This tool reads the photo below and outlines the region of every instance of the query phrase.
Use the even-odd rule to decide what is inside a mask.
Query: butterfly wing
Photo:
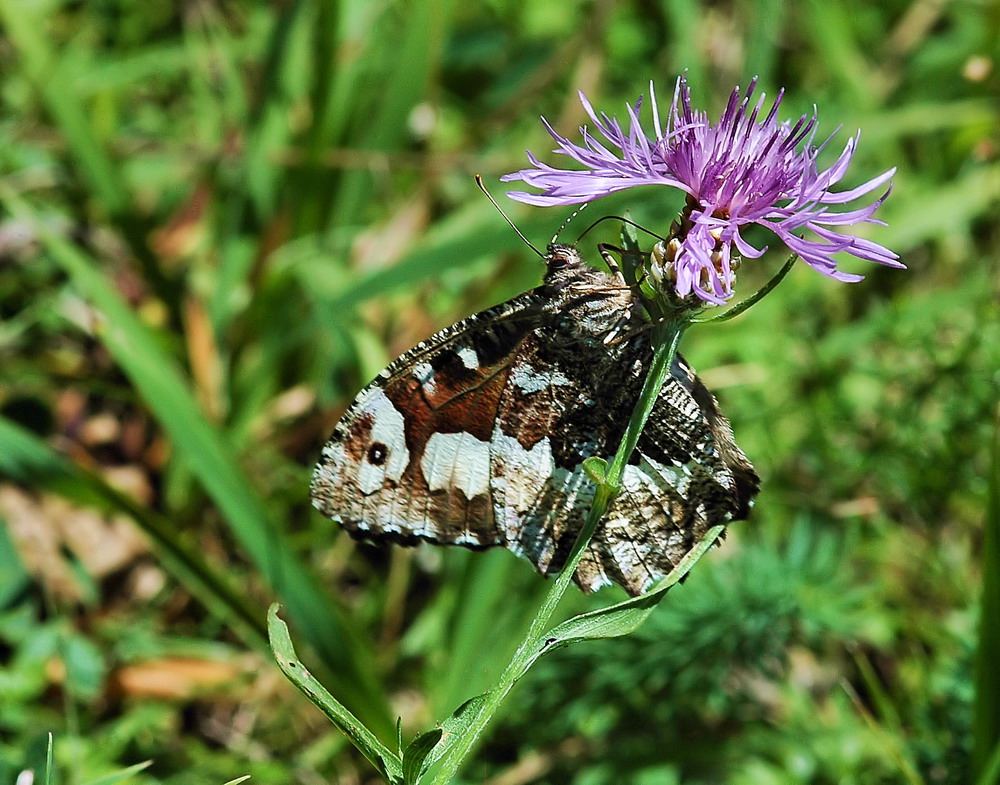
[[[543,575],[561,570],[589,510],[595,487],[583,468],[584,459],[595,455],[609,459],[617,448],[639,395],[653,353],[645,333],[636,334],[618,347],[571,348],[579,360],[569,364],[553,347],[553,330],[540,342],[535,334],[526,338],[508,376],[508,388],[502,396],[493,443],[492,486],[496,519],[507,547],[530,560]],[[752,466],[733,441],[731,429],[712,396],[681,357],[677,358],[622,478],[622,489],[589,544],[574,577],[585,592],[615,582],[635,596],[667,574],[711,526],[746,517],[758,484]]]
[[[586,267],[574,251],[550,256],[546,285],[449,327],[400,357],[357,397],[334,431],[313,476],[313,504],[355,536],[414,544],[421,540],[477,548],[501,544],[532,562],[543,575],[562,568],[589,508],[594,489],[582,466],[587,456],[609,457],[617,448],[640,391],[653,353],[646,332],[633,323],[625,338],[607,341],[635,316],[631,293],[610,277]],[[623,488],[583,557],[574,579],[587,592],[614,581],[636,595],[668,572],[711,525],[745,517],[758,481],[714,400],[680,358],[659,397],[623,479]]]
[[[477,547],[503,544],[495,526],[490,494],[490,440],[510,367],[526,337],[537,327],[543,307],[535,290],[447,328],[398,358],[356,398],[337,426],[314,473],[311,491],[315,506],[358,537],[414,544],[420,540]]]
[[[760,482],[751,464],[734,441],[728,420],[719,411],[717,402],[679,355],[659,396],[622,479],[622,489],[595,535],[575,579],[587,591],[611,581],[622,586],[632,595],[640,594],[671,571],[710,528],[722,523],[746,518]]]

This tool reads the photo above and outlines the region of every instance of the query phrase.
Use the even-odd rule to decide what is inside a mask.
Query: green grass
[[[523,167],[523,149],[549,150],[539,113],[568,133],[584,120],[574,91],[618,115],[655,78],[662,94],[684,69],[697,101],[717,112],[731,89],[756,74],[770,94],[784,85],[787,116],[818,106],[823,131],[863,129],[853,183],[897,165],[894,191],[868,236],[899,251],[909,271],[867,270],[864,283],[840,286],[799,265],[765,302],[731,323],[692,329],[682,349],[714,391],[765,481],[756,509],[632,637],[586,643],[548,656],[512,693],[499,727],[469,763],[465,781],[608,783],[992,782],[997,782],[996,587],[996,471],[993,458],[1000,343],[997,297],[1000,187],[1000,18],[989,4],[694,2],[249,2],[178,4],[161,0],[67,3],[0,1],[0,477],[0,782],[29,767],[64,782],[223,783],[251,773],[251,782],[372,782],[372,769],[281,676],[264,643],[266,607],[280,600],[299,654],[326,686],[395,750],[395,716],[402,715],[403,744],[496,680],[546,588],[526,564],[505,553],[383,550],[355,544],[308,506],[308,474],[338,413],[384,363],[440,326],[537,284],[540,266],[474,187],[478,171],[499,197],[498,175]],[[150,549],[101,574],[63,525],[69,510],[88,511],[107,525],[114,515],[146,535]],[[232,678],[171,697],[146,696],[124,679],[132,668],[163,664],[177,679],[181,661],[232,669]],[[651,227],[664,209],[649,188],[592,205],[593,217],[627,211]],[[537,245],[547,241],[569,213],[511,206],[512,217]],[[756,290],[782,263],[781,255],[742,267],[740,292]],[[610,590],[593,600],[575,594],[563,603],[562,616],[619,598]],[[25,530],[54,537],[47,548],[28,548]]]

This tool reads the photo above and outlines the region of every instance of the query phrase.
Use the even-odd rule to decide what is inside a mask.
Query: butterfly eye
[[[369,463],[376,466],[380,466],[384,464],[388,456],[388,449],[386,445],[380,442],[373,443],[367,452],[367,459]]]

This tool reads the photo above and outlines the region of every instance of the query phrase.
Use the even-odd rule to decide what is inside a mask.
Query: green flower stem
[[[446,785],[451,782],[461,764],[494,716],[503,700],[530,665],[549,628],[551,618],[569,586],[585,550],[599,524],[619,491],[624,468],[636,445],[662,387],[670,373],[679,341],[688,320],[675,320],[658,325],[654,333],[654,356],[637,403],[617,451],[607,470],[603,481],[598,484],[588,516],[565,565],[555,578],[524,639],[495,686],[483,696],[483,701],[474,719],[470,721],[461,737],[453,742],[442,756],[430,785]]]
[[[788,273],[798,258],[797,254],[792,254],[786,261],[782,268],[762,287],[744,301],[722,313],[709,317],[692,319],[693,323],[704,323],[728,321],[744,312],[761,300],[775,288]]]

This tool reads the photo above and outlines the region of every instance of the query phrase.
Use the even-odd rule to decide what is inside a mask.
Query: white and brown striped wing
[[[490,486],[490,451],[492,434],[509,372],[522,343],[534,331],[540,317],[535,291],[451,326],[401,356],[358,396],[335,429],[314,472],[311,492],[315,506],[356,536],[414,544],[420,540],[478,548],[505,544],[495,526]]]
[[[508,548],[530,560],[543,575],[560,570],[587,515],[595,488],[581,465],[592,454],[610,459],[619,444],[639,394],[652,351],[642,334],[613,352],[613,362],[570,365],[544,359],[548,344],[536,348],[529,337],[508,378],[521,380],[518,388],[503,396],[495,429],[492,478],[496,520]],[[663,388],[622,480],[622,489],[591,542],[574,577],[586,592],[614,582],[636,596],[670,571],[711,526],[746,517],[759,483],[750,463],[735,444],[728,423],[714,399],[680,357]]]

